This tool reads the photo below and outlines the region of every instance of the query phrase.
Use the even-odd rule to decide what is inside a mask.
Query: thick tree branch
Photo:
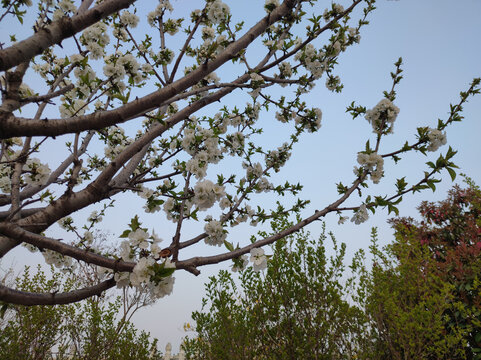
[[[112,278],[90,287],[64,293],[35,293],[27,292],[11,289],[0,284],[0,301],[13,304],[30,306],[37,305],[53,305],[74,303],[93,296],[100,295],[105,291],[115,286],[116,281]]]
[[[35,246],[41,249],[48,249],[59,253],[65,256],[69,256],[77,260],[111,269],[114,271],[129,272],[133,270],[135,263],[108,258],[90,251],[80,249],[77,247],[63,243],[58,240],[47,237],[27,231],[16,225],[11,223],[0,223],[0,234],[8,237],[20,243],[25,242]]]

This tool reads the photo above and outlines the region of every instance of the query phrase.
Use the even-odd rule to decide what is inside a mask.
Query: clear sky
[[[417,126],[436,126],[438,117],[446,120],[450,103],[457,103],[460,91],[467,89],[472,79],[481,76],[481,0],[377,0],[377,9],[370,16],[371,24],[363,28],[360,43],[341,54],[335,74],[340,76],[345,88],[340,95],[325,90],[323,78],[313,92],[309,100],[323,111],[322,127],[319,133],[304,136],[289,162],[277,179],[301,182],[305,185],[301,197],[311,199],[313,204],[305,213],[324,206],[335,198],[335,182],[350,183],[357,152],[363,150],[365,142],[371,135],[370,125],[363,119],[352,120],[344,110],[353,100],[371,109],[382,97],[382,91],[390,89],[391,81],[389,74],[394,68],[393,64],[399,57],[403,58],[404,77],[397,89],[396,105],[401,109],[393,133],[384,141],[381,152],[397,148],[407,140],[414,141]],[[134,321],[138,328],[147,330],[157,337],[162,348],[170,341],[176,352],[185,333],[181,326],[190,319],[191,312],[200,308],[204,282],[219,269],[231,265],[225,264],[202,269],[202,274],[197,277],[187,273],[177,273],[173,294],[136,314]],[[464,121],[449,127],[447,133],[448,144],[459,151],[454,160],[461,170],[481,185],[481,140],[481,96],[472,98],[465,108]],[[350,223],[341,226],[337,225],[337,217],[333,215],[326,217],[328,229],[333,231],[339,241],[347,243],[349,255],[368,245],[371,226],[378,226],[382,244],[392,240],[392,231],[386,223],[387,211],[380,210],[365,223],[357,226]],[[376,189],[380,194],[389,193],[396,178],[404,176],[414,181],[423,175],[422,163],[437,158],[437,153],[429,153],[427,158],[420,156],[407,156],[395,167],[386,164],[386,177]],[[406,196],[400,206],[401,216],[416,216],[416,206],[423,200],[442,200],[452,184],[447,173],[443,173],[437,192],[425,191],[420,194]],[[264,15],[252,10],[262,8],[263,0],[224,1],[229,4],[235,20],[245,20],[249,24]],[[116,205],[115,219],[106,220],[102,225],[116,235],[121,233],[132,214],[125,210],[130,204],[122,199]],[[172,230],[172,226],[151,216],[145,224],[167,238]],[[182,12],[195,8],[198,1],[189,0],[177,1],[173,0],[171,4]],[[318,1],[319,14],[331,1]],[[318,222],[309,228],[313,234],[318,234],[320,226]],[[263,119],[268,130],[273,116],[267,115]],[[277,140],[278,132],[266,133],[273,141]],[[242,234],[237,233],[233,240],[242,242]],[[355,199],[349,203],[354,206],[359,205],[359,200]],[[346,7],[351,1],[338,1]],[[230,105],[237,99],[230,97]],[[439,151],[446,152],[446,146]]]

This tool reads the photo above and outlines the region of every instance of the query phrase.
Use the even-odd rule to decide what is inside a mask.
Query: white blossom
[[[11,190],[11,180],[10,178],[6,176],[2,176],[1,178],[0,176],[0,190],[5,193],[9,193]]]
[[[120,247],[120,257],[125,261],[130,261],[132,260],[131,251],[131,246],[129,242],[130,241],[125,240],[121,242]]]
[[[253,267],[254,271],[258,271],[263,270],[267,268],[267,258],[262,248],[252,248],[250,252],[250,261],[253,262]]]
[[[214,220],[210,220],[204,227],[205,232],[207,233],[208,237],[205,238],[205,243],[209,245],[220,246],[222,245],[227,236],[227,234],[222,225],[220,221]]]
[[[88,218],[87,221],[94,223],[101,222],[102,220],[102,216],[98,214],[98,211],[93,211]]]
[[[42,252],[42,256],[43,254],[46,263],[50,265],[54,265],[56,267],[60,269],[63,269],[71,266],[72,264],[72,258],[67,256],[63,256],[63,255],[55,251],[52,251],[47,249],[43,251]]]
[[[25,183],[33,185],[42,185],[46,184],[49,178],[50,174],[50,169],[47,164],[42,164],[38,158],[29,158],[26,162],[23,167],[23,171],[26,173],[25,178]]]
[[[393,128],[393,124],[396,119],[399,112],[399,108],[392,103],[389,99],[383,98],[373,109],[366,111],[365,117],[372,126],[375,133],[391,133]]]
[[[74,12],[78,9],[77,8],[73,3],[71,0],[61,0],[58,4],[59,8],[65,12]]]
[[[128,236],[128,237],[133,247],[134,246],[140,246],[140,244],[144,242],[149,238],[149,234],[145,231],[139,228],[134,231],[131,231]]]
[[[225,195],[225,191],[224,186],[216,184],[209,180],[205,180],[197,183],[194,188],[194,192],[193,203],[197,206],[199,210],[204,210],[208,209],[213,206],[214,203],[219,200]]]
[[[371,180],[376,184],[379,182],[383,175],[383,171],[384,159],[379,154],[375,153],[367,154],[359,151],[357,159],[358,163],[365,169],[369,171],[371,176]]]
[[[207,14],[208,20],[214,24],[218,24],[225,20],[230,13],[230,10],[228,6],[220,0],[216,0],[209,4]]]
[[[107,29],[106,25],[102,22],[98,22],[93,25],[87,28],[82,34],[80,38],[82,43],[90,52],[90,57],[93,59],[98,59],[102,57],[104,53],[104,47],[109,44],[110,40],[107,34]]]
[[[73,223],[73,219],[69,216],[62,218],[57,221],[57,222],[60,226],[62,228],[66,230],[69,230],[72,223]]]
[[[211,27],[210,27],[207,26],[202,28],[202,38],[205,39],[213,39],[215,36],[215,30]]]
[[[115,279],[117,288],[122,288],[128,286],[130,283],[130,273],[126,272],[122,272],[120,273],[115,273],[114,278]]]
[[[148,258],[144,257],[139,259],[132,272],[130,275],[130,281],[133,286],[139,287],[143,283],[149,281],[151,276],[155,274],[152,269],[152,267],[156,261],[152,258]]]
[[[269,12],[270,12],[275,8],[279,6],[279,0],[266,0],[265,3],[264,7],[268,13]]]
[[[369,217],[366,206],[365,204],[362,204],[357,211],[356,211],[351,219],[351,221],[358,225],[368,220]]]
[[[120,21],[125,25],[134,28],[136,27],[139,21],[139,19],[137,15],[133,14],[126,10],[122,12],[122,13],[120,16]]]
[[[88,231],[85,231],[83,237],[84,241],[85,241],[89,244],[91,244],[94,238],[93,239],[93,235],[92,232]]]
[[[427,150],[433,152],[438,150],[439,148],[447,143],[447,140],[446,133],[436,129],[428,128],[428,133],[429,145],[427,146]]]
[[[175,279],[173,276],[169,276],[160,280],[158,284],[155,284],[151,282],[147,285],[150,291],[150,294],[155,298],[161,298],[163,297],[171,294],[173,290],[173,286],[175,281]]]

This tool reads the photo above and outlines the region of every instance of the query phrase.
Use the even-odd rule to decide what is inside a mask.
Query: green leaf
[[[397,215],[395,216],[399,216],[399,211],[397,207],[392,204],[388,204],[388,214],[391,214],[389,213],[393,212]]]
[[[128,236],[131,232],[131,230],[126,230],[118,237],[121,238],[127,238]]]
[[[225,240],[224,239],[224,244],[229,251],[234,251],[234,249],[233,244]]]
[[[8,303],[3,303],[1,307],[0,308],[0,319],[3,319],[6,311],[8,309],[9,305]]]
[[[137,230],[140,227],[141,223],[139,222],[138,215],[136,215],[131,219],[131,223],[129,225],[132,231],[133,231]]]
[[[446,169],[448,172],[452,180],[453,181],[454,181],[456,177],[456,173],[455,170],[449,167],[446,168]]]

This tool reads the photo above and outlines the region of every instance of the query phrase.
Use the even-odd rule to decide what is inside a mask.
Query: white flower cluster
[[[212,27],[206,26],[202,28],[202,38],[205,40],[210,39],[214,39],[216,34],[215,30]]]
[[[318,52],[312,44],[307,44],[303,51],[297,52],[294,58],[295,60],[300,61],[311,74],[314,79],[320,79],[327,67],[327,60],[323,60],[325,53],[321,51]],[[301,39],[296,39],[296,46],[301,43]]]
[[[378,184],[383,175],[383,168],[384,162],[383,157],[376,153],[367,154],[359,151],[357,158],[358,163],[366,170],[370,172],[370,176],[373,183]],[[355,175],[359,175],[359,169],[355,166],[354,171]]]
[[[11,190],[11,176],[13,172],[11,166],[9,166],[7,162],[8,160],[6,156],[2,156],[1,158],[0,167],[0,190],[5,193],[9,193]]]
[[[73,221],[72,217],[68,216],[63,218],[62,218],[57,221],[58,225],[63,229],[65,230],[69,230],[72,226],[73,228]]]
[[[335,91],[340,84],[341,80],[339,76],[329,76],[326,80],[326,88],[331,91]]]
[[[216,184],[209,180],[203,180],[196,184],[193,190],[193,197],[183,203],[183,212],[184,216],[188,216],[194,205],[196,210],[206,210],[212,207],[217,201],[221,200],[221,206],[230,206],[230,202],[226,197],[224,186]],[[163,208],[167,215],[168,220],[173,220],[175,223],[178,219],[179,205],[173,198],[169,198],[164,202]]]
[[[147,22],[148,20],[149,25],[154,26],[156,21],[163,15],[166,10],[172,12],[173,8],[169,0],[159,0],[159,3],[154,11],[150,12],[147,17]]]
[[[351,221],[358,225],[368,220],[369,217],[366,206],[365,204],[362,204],[359,208],[357,212],[356,211],[351,219]]]
[[[140,190],[138,193],[139,196],[144,199],[148,199],[154,195],[155,193],[156,192],[152,189],[142,186],[138,189]]]
[[[249,218],[253,218],[255,214],[254,208],[253,210],[250,205],[246,205],[241,209],[239,211],[239,215],[231,222],[231,226],[236,226],[241,223],[246,222]],[[258,223],[254,219],[251,221],[251,225],[254,226]]]
[[[161,278],[156,273],[156,268],[163,266],[164,269],[175,268],[175,265],[167,258],[162,265],[156,262],[160,257],[161,248],[158,244],[163,240],[157,236],[153,230],[151,235],[142,228],[138,228],[134,231],[131,231],[128,235],[128,240],[124,240],[120,245],[120,255],[123,260],[128,262],[137,261],[132,273],[125,272],[119,273],[115,273],[114,278],[119,288],[131,285],[140,289],[147,288],[153,298],[158,298],[169,295],[172,291],[175,278],[171,275]],[[146,253],[150,256],[145,256]],[[142,254],[139,259],[139,254]]]
[[[107,26],[102,22],[98,22],[93,25],[87,28],[82,34],[80,38],[81,43],[89,50],[89,56],[93,59],[100,59],[104,54],[104,50],[105,46],[109,44],[110,40],[107,31]]]
[[[74,89],[66,93],[65,97],[72,99],[77,99],[79,91],[84,97],[88,97],[91,93],[91,83],[95,81],[96,77],[95,71],[88,65],[82,67],[78,66],[74,69],[74,75],[76,76],[77,80],[76,84]],[[73,59],[76,57],[72,56],[72,60],[70,61],[75,62]]]
[[[155,260],[152,258],[141,257],[138,261],[130,275],[130,284],[136,287],[140,287],[142,283],[147,283],[154,274],[153,267]]]
[[[149,56],[156,60],[156,65],[167,65],[171,63],[174,58],[175,54],[171,49],[165,48],[167,49],[161,49],[158,53],[154,53],[153,49],[149,49]]]
[[[36,253],[39,249],[35,246],[27,243],[22,243],[22,246],[26,248],[26,249],[32,253]]]
[[[122,128],[114,126],[108,128],[107,132],[107,136],[106,147],[104,148],[104,152],[106,157],[112,160],[116,158],[130,143],[132,140],[126,136],[125,137],[124,131]]]
[[[264,7],[267,12],[270,12],[274,10],[274,9],[280,5],[279,2],[279,0],[266,0],[265,3]]]
[[[259,248],[252,248],[250,252],[250,261],[253,262],[253,268],[256,272],[267,268],[267,258],[265,254],[263,249]]]
[[[438,150],[439,148],[447,143],[447,140],[446,133],[436,129],[429,128],[428,130],[428,134],[429,144],[427,148],[428,151],[432,151],[433,152]]]
[[[267,167],[271,167],[277,172],[287,161],[290,157],[289,146],[286,142],[281,146],[277,148],[279,149],[271,151],[270,151],[266,154],[265,159],[266,157],[266,165]]]
[[[295,124],[300,125],[307,127],[308,132],[315,132],[321,128],[322,113],[321,109],[317,108],[313,108],[312,110],[307,111],[304,115],[300,116],[293,112],[290,116],[295,116]]]
[[[119,52],[114,55],[109,56],[104,58],[105,64],[103,70],[104,75],[110,79],[112,83],[118,86],[119,90],[123,91],[126,87],[122,81],[126,75],[130,76],[135,84],[139,84],[144,79],[140,70],[141,68],[137,61],[133,55],[129,53],[123,54]]]
[[[365,117],[372,126],[375,133],[380,134],[384,134],[391,133],[393,129],[393,125],[399,113],[400,109],[396,106],[388,99],[382,99],[374,108],[366,112]]]
[[[264,171],[260,163],[255,163],[251,165],[244,163],[243,166],[246,170],[246,174],[245,181],[251,181],[255,183],[254,188],[257,194],[264,191],[267,191],[272,188],[272,184],[268,181],[266,177],[263,177]]]
[[[226,137],[225,145],[227,146],[226,151],[230,151],[229,152],[230,155],[234,155],[238,153],[243,149],[244,149],[245,143],[245,136],[242,132],[238,131],[233,133],[226,136]]]
[[[5,176],[1,176],[0,179],[0,190],[4,193],[9,193],[11,190],[11,181],[9,177]]]
[[[25,183],[32,185],[42,185],[46,184],[49,178],[50,174],[50,169],[47,164],[42,164],[38,158],[29,158],[26,162],[23,167],[23,171],[25,172]]]
[[[63,16],[66,14],[76,12],[77,8],[74,4],[72,0],[62,0],[57,3],[58,9],[55,10],[53,14],[53,19],[54,21],[58,20]]]
[[[280,77],[281,79],[290,78],[292,75],[292,67],[290,63],[288,62],[283,62],[278,65],[280,72],[279,78]]]
[[[165,296],[167,296],[171,294],[173,290],[173,286],[175,281],[175,276],[174,278],[172,275],[165,278],[163,278],[157,283],[151,281],[151,282],[147,283],[147,287],[150,291],[151,296],[155,298],[161,298]],[[174,264],[170,263],[170,261],[166,259],[166,264],[171,264],[174,268]],[[165,266],[168,267],[170,266]]]
[[[185,128],[181,144],[184,150],[189,154],[193,156],[186,164],[186,170],[195,175],[197,179],[201,179],[205,177],[209,162],[216,165],[222,157],[222,153],[219,147],[219,142],[212,129],[204,129],[198,126],[195,129],[191,128]],[[172,146],[177,145],[173,141]]]
[[[46,249],[46,250],[42,251],[42,255],[43,255],[46,263],[50,265],[54,265],[56,267],[60,269],[65,270],[71,267],[72,265],[72,258],[67,256],[63,256],[63,255],[57,252]]]
[[[83,242],[85,242],[87,244],[92,244],[93,240],[94,240],[93,233],[89,231],[85,231],[83,237]]]
[[[331,18],[336,16],[344,12],[344,8],[341,4],[333,3],[332,2],[331,8],[332,6],[332,10],[325,9],[324,14],[323,12],[323,17],[326,22],[330,21]]]
[[[348,33],[351,38],[352,38],[354,42],[359,43],[361,38],[361,36],[358,29],[353,27],[349,27],[348,29]]]
[[[138,25],[139,19],[137,15],[133,14],[126,10],[122,12],[122,13],[120,16],[120,20],[122,24],[129,27],[134,28]]]
[[[204,240],[206,244],[216,246],[221,246],[226,238],[227,236],[227,231],[224,230],[222,223],[216,220],[209,220],[204,227],[205,232],[208,236]]]
[[[271,50],[276,49],[280,49],[282,48],[284,44],[284,40],[282,39],[275,41],[277,40],[270,39],[272,40],[264,40],[263,43]]]
[[[222,22],[223,21],[225,21],[230,14],[230,8],[224,3],[220,0],[213,0],[215,1],[211,2],[208,8],[207,12],[207,16],[209,21],[214,24],[218,24]]]
[[[259,94],[261,89],[261,85],[264,84],[264,80],[263,77],[256,73],[252,73],[250,74],[251,80],[251,85],[253,89],[249,94],[255,99]]]
[[[197,50],[197,61],[199,62],[214,58],[223,51],[228,43],[226,36],[222,34],[218,35],[215,39],[215,30],[211,27],[205,27],[202,31],[202,38],[204,41]]]
[[[257,162],[258,163],[255,163],[251,166],[249,166],[249,164],[245,163],[244,162],[243,167],[246,168],[246,175],[247,179],[258,178],[262,176],[263,174],[263,169],[261,164]]]
[[[158,259],[159,257],[160,248],[159,243],[163,240],[157,236],[154,231],[149,235],[144,229],[139,228],[134,231],[131,231],[128,236],[129,240],[125,240],[121,242],[120,247],[120,254],[121,258],[125,261],[132,261],[135,257],[137,250],[150,250],[150,253],[153,259]]]
[[[167,277],[159,279],[155,279],[155,267],[160,265],[156,263],[154,259],[151,258],[141,257],[131,273],[124,272],[120,273],[115,273],[114,277],[118,288],[124,287],[130,285],[142,289],[147,288],[153,298],[161,298],[172,293],[175,278],[171,275]],[[168,259],[166,259],[163,264],[164,268],[175,268],[175,265]]]
[[[98,211],[92,211],[92,212],[87,219],[87,221],[93,223],[97,223],[101,222],[103,218],[101,217],[103,216],[99,215]]]
[[[59,107],[60,116],[65,119],[74,116],[79,116],[84,115],[86,110],[88,110],[87,102],[82,99],[72,99],[74,98],[68,99],[65,97],[61,97],[61,100],[64,101]]]
[[[212,207],[216,201],[220,200],[225,194],[225,190],[224,186],[216,184],[209,180],[204,180],[196,184],[194,188],[194,196],[192,200],[199,210],[206,210]]]

